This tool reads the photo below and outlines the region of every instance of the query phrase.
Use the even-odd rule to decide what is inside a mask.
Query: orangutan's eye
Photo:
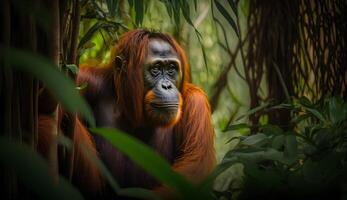
[[[159,64],[155,64],[157,65],[154,65],[153,69],[152,67],[150,71],[151,75],[155,77],[159,75],[160,72],[159,67],[160,67]]]

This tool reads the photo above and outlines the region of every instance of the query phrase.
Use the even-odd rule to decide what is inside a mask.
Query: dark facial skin
[[[151,39],[148,48],[148,54],[144,64],[144,81],[147,94],[151,92],[151,95],[146,95],[145,101],[146,107],[146,112],[150,112],[150,118],[157,123],[164,125],[169,123],[176,118],[179,113],[179,108],[180,94],[178,88],[180,88],[182,77],[181,64],[177,53],[168,42],[158,39]]]

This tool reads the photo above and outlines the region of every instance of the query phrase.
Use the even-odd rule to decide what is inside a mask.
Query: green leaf
[[[196,35],[199,43],[200,44],[203,56],[203,59],[205,64],[206,70],[207,75],[209,70],[208,69],[207,60],[206,51],[204,46],[201,40],[201,35],[195,27],[193,25],[193,27],[195,30]]]
[[[283,134],[283,131],[279,126],[275,125],[268,124],[261,127],[263,133],[269,135],[278,135]]]
[[[280,150],[281,148],[284,144],[285,140],[285,136],[283,135],[277,135],[279,136],[275,136],[272,142],[272,148],[277,149],[275,150]]]
[[[276,105],[271,107],[271,109],[294,109],[294,108],[293,104],[283,103],[282,104]]]
[[[287,87],[285,82],[283,78],[283,76],[279,67],[276,62],[273,62],[273,67],[274,67],[279,79],[283,90],[286,97],[286,100],[289,102],[291,102],[290,95]]]
[[[194,25],[192,21],[191,22],[190,13],[190,7],[186,0],[179,0],[181,9],[184,17],[187,22],[192,26],[194,27]]]
[[[136,0],[128,0],[129,7],[132,8],[134,5],[134,1]]]
[[[332,123],[338,123],[346,119],[343,101],[342,98],[336,97],[333,97],[328,100],[329,105],[329,116]]]
[[[277,161],[288,165],[294,162],[293,161],[292,159],[289,159],[284,156],[284,153],[272,148],[267,148],[264,150],[254,150],[250,150],[249,148],[246,150],[240,151],[240,150],[228,152],[224,158],[223,159],[223,163],[227,163],[227,162],[231,161],[235,163],[237,159],[237,161],[242,163],[246,163],[250,162],[257,163],[268,160]]]
[[[223,158],[223,161],[218,165],[215,168],[209,176],[202,181],[198,187],[199,188],[206,191],[206,189],[209,189],[213,184],[216,178],[222,173],[233,165],[240,162],[237,157],[234,157],[230,158]]]
[[[70,73],[77,75],[79,70],[79,68],[74,64],[68,64],[67,63],[66,68],[72,72]]]
[[[59,177],[58,182],[54,181],[49,168],[49,167],[45,160],[36,152],[30,147],[24,144],[17,143],[9,139],[4,137],[0,137],[0,144],[1,148],[0,155],[0,163],[2,168],[14,170],[14,171],[20,182],[24,184],[26,188],[34,193],[41,199],[74,199],[78,200],[83,198],[79,191],[75,188],[68,182],[62,177]]]
[[[243,118],[253,114],[269,106],[270,104],[270,102],[268,102],[264,103],[264,104],[254,108],[248,111],[244,114],[238,117],[236,120],[237,121]]]
[[[234,2],[234,0],[228,0],[228,2],[234,13],[236,17],[238,17],[237,2]]]
[[[298,100],[300,104],[306,107],[312,107],[313,104],[312,103],[307,97],[303,96],[298,99]]]
[[[237,136],[235,137],[233,137],[229,139],[226,143],[227,144],[233,141],[233,140],[237,140],[241,138]]]
[[[88,44],[96,32],[103,28],[104,29],[108,27],[114,27],[116,25],[120,25],[117,23],[110,23],[100,22],[96,22],[85,34],[80,40],[78,46],[78,51],[81,51],[84,47],[87,43]]]
[[[194,10],[197,11],[197,0],[194,0]]]
[[[245,145],[254,146],[261,146],[268,141],[268,139],[266,135],[262,133],[257,133],[259,134],[252,135],[243,140],[241,143]]]
[[[323,116],[318,110],[311,108],[305,107],[306,110],[310,112],[308,113],[310,113],[315,116],[315,117],[321,121],[326,123],[326,120]]]
[[[115,16],[116,12],[117,14],[118,6],[118,2],[120,1],[116,0],[106,0],[106,2],[107,8],[109,12],[112,17]]]
[[[90,42],[85,43],[83,47],[85,49],[89,49],[94,47],[97,45],[93,42],[89,41]]]
[[[1,49],[5,53],[2,53],[11,65],[15,69],[23,72],[30,73],[34,77],[38,79],[44,83],[46,88],[53,94],[58,101],[62,103],[67,110],[74,113],[80,113],[82,117],[86,119],[91,126],[94,126],[95,124],[94,118],[91,110],[88,104],[80,95],[75,89],[75,86],[73,82],[57,69],[57,67],[48,59],[38,55],[33,54],[29,52],[12,48],[8,48],[7,50]]]
[[[231,125],[224,130],[223,131],[223,132],[228,131],[243,129],[250,128],[248,124],[244,123],[239,123],[241,124],[237,124]]]
[[[106,14],[103,10],[103,9],[98,5],[102,3],[100,1],[100,3],[96,1],[97,0],[92,0],[90,1],[94,7],[93,8],[98,15],[100,19],[101,17],[102,19],[106,18]]]
[[[103,137],[109,141],[115,147],[121,152],[127,156],[136,164],[140,166],[150,174],[164,184],[170,187],[187,199],[202,199],[203,197],[202,193],[197,191],[197,189],[192,185],[183,177],[173,171],[172,171],[171,167],[159,154],[155,152],[147,146],[137,139],[127,134],[115,129],[99,128],[92,128],[91,131]]]
[[[216,0],[214,0],[216,6],[220,13],[221,13],[231,26],[237,35],[239,37],[240,37],[239,33],[238,28],[235,22],[229,14],[227,10],[225,9],[223,5],[222,5]]]
[[[173,6],[172,8],[171,4],[169,4],[166,0],[165,2],[166,8],[170,18],[174,17],[173,16]]]
[[[281,177],[279,173],[277,171],[273,170],[265,170],[258,168],[256,164],[252,162],[245,162],[244,165],[244,173],[254,181],[256,181],[255,184],[260,188],[263,190],[270,188],[273,188],[281,184]]]
[[[144,15],[144,1],[140,0],[134,0],[134,6],[136,14],[135,20],[135,24],[138,26],[140,26],[142,23]]]
[[[171,5],[174,16],[175,25],[177,33],[179,31],[178,28],[179,30],[180,20],[180,0],[172,0],[174,1],[169,1]]]
[[[284,156],[290,159],[296,159],[297,157],[297,141],[295,135],[290,134],[285,136],[284,152]]]
[[[156,194],[152,191],[146,189],[140,188],[121,188],[110,172],[104,164],[98,157],[82,144],[81,145],[82,153],[84,154],[94,162],[97,166],[102,175],[108,182],[110,186],[116,194],[123,196],[130,197],[140,198],[145,199],[159,199]],[[58,143],[71,150],[72,148],[73,143],[71,139],[67,137],[60,134],[57,138]]]
[[[310,117],[310,115],[308,114],[298,114],[300,115],[296,117],[291,120],[291,121],[293,124],[297,124]]]

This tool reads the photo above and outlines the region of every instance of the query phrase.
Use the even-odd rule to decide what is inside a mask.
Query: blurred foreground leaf
[[[53,180],[52,174],[50,172],[48,165],[42,157],[31,148],[25,144],[21,144],[14,142],[7,138],[0,137],[0,144],[1,148],[0,155],[0,165],[8,169],[14,170],[20,182],[24,184],[28,190],[32,191],[35,194],[41,199],[75,199],[73,200],[83,199],[82,195],[68,182],[61,176],[58,181]]]
[[[25,51],[12,48],[5,49],[1,48],[1,53],[4,57],[14,69],[30,74],[44,83],[46,88],[52,93],[59,102],[63,104],[66,109],[71,112],[81,114],[82,117],[86,119],[91,126],[95,126],[95,122],[90,108],[86,101],[82,98],[76,89],[74,83],[62,73],[58,70],[56,66],[48,59],[38,55]]]
[[[173,171],[170,166],[162,157],[140,141],[133,137],[120,131],[115,129],[101,128],[92,128],[91,131],[103,137],[112,143],[111,144],[124,154],[130,158],[134,163],[140,166],[146,170],[150,174],[165,185],[170,187],[180,194],[183,199],[206,199],[206,192],[199,191],[183,177]]]
[[[111,173],[102,161],[93,153],[83,144],[81,144],[81,148],[84,154],[88,156],[97,166],[102,175],[116,194],[125,197],[129,197],[143,199],[159,200],[160,198],[152,191],[148,189],[140,188],[121,188]],[[71,139],[67,137],[60,134],[57,139],[58,139],[58,143],[64,146],[70,150],[72,150],[72,147],[73,143]]]

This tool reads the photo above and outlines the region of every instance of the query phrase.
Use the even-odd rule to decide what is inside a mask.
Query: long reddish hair
[[[108,66],[113,68],[115,72],[114,79],[115,89],[117,100],[117,104],[125,111],[123,113],[128,121],[132,123],[133,127],[137,127],[142,125],[144,121],[143,105],[144,95],[143,66],[145,60],[148,52],[148,48],[149,40],[153,38],[161,39],[169,43],[179,55],[182,67],[182,82],[181,87],[185,89],[184,85],[190,81],[189,65],[184,51],[172,37],[167,34],[159,32],[147,30],[148,29],[136,29],[123,34],[111,52],[111,59]],[[122,60],[121,64],[115,61],[117,57]]]

